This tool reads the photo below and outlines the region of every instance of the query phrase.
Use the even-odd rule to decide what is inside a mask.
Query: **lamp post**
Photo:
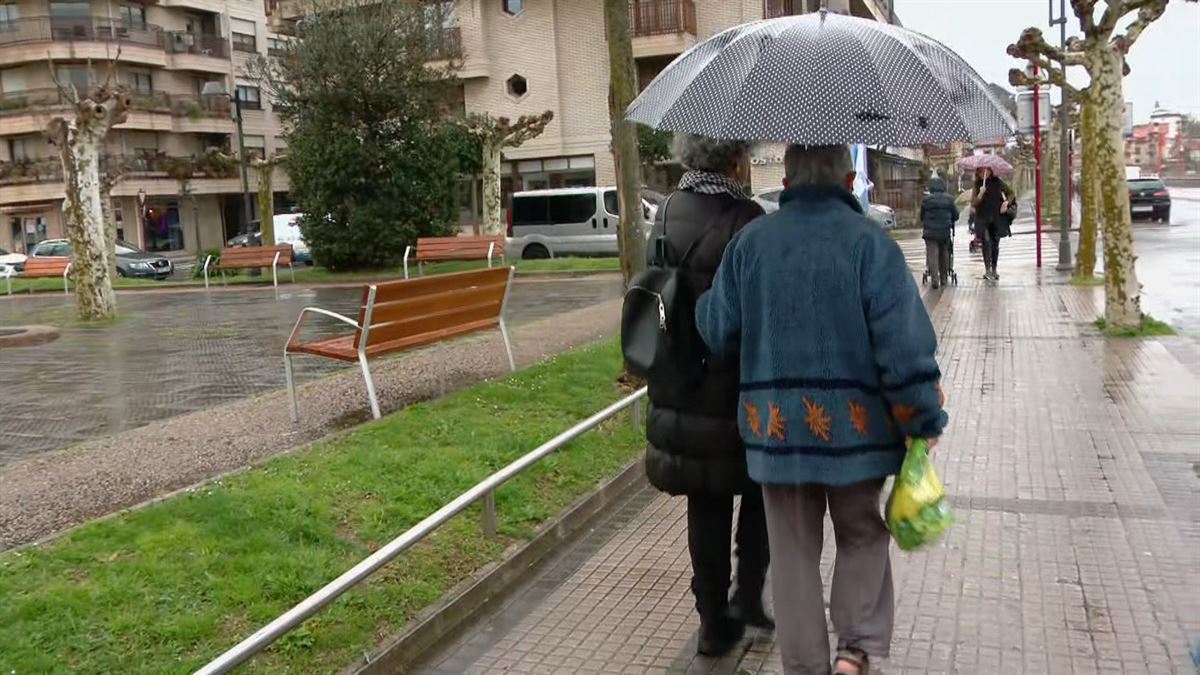
[[[239,157],[244,207],[244,221],[241,230],[243,234],[249,234],[253,218],[253,207],[252,196],[249,189],[248,172],[248,160],[244,143],[242,103],[237,92],[231,95],[227,92],[224,83],[217,81],[204,83],[201,95],[204,97],[223,96],[231,101],[234,106],[239,148]],[[251,238],[247,236],[247,245],[251,244]]]
[[[1060,271],[1073,270],[1070,236],[1071,216],[1070,188],[1071,174],[1071,165],[1069,158],[1071,152],[1069,122],[1069,99],[1066,87],[1062,87],[1062,98],[1060,108],[1060,129],[1061,133],[1059,162],[1060,174],[1060,218],[1059,258],[1056,269]],[[1066,0],[1059,0],[1058,18],[1055,17],[1054,0],[1049,0],[1050,26],[1060,25],[1060,46],[1065,52],[1066,46]]]
[[[147,250],[146,233],[146,221],[145,223],[147,193],[144,188],[140,188],[137,193],[138,215],[138,241],[140,246],[143,250]]]

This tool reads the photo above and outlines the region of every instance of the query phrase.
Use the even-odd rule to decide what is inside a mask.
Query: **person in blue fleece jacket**
[[[886,477],[898,472],[905,454],[905,437],[923,437],[935,442],[946,424],[933,328],[899,246],[862,213],[862,207],[848,189],[855,180],[849,150],[844,146],[790,146],[785,156],[786,187],[777,212],[753,221],[728,245],[712,287],[697,304],[697,327],[713,353],[740,358],[739,430],[745,442],[749,476],[762,486],[767,517],[777,634],[786,673],[828,673],[830,665],[820,570],[824,515],[828,506],[838,545],[829,611],[839,640],[835,672],[855,675],[868,672],[870,657],[887,657],[893,628],[894,604],[889,553],[890,536],[880,512],[880,496]]]

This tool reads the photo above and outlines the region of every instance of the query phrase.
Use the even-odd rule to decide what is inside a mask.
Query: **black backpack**
[[[622,308],[621,345],[626,370],[652,382],[670,383],[678,388],[697,381],[704,373],[708,350],[696,327],[695,308],[698,297],[686,266],[697,246],[716,230],[730,209],[724,210],[707,230],[693,241],[681,257],[676,257],[667,238],[670,197],[663,205],[663,233],[655,242],[655,264],[633,278],[625,295]]]

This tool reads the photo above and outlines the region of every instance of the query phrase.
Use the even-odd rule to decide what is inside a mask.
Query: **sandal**
[[[838,651],[834,664],[834,675],[850,675],[851,671],[843,670],[839,667],[838,663],[844,663],[858,667],[858,675],[870,675],[870,667],[868,655],[864,652],[860,650],[852,648],[844,648]]]

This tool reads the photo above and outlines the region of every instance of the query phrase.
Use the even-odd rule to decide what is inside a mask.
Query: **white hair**
[[[807,146],[793,144],[787,148],[784,160],[785,172],[789,185],[829,185],[844,186],[846,177],[854,171],[853,164],[849,148],[845,145]]]
[[[749,151],[749,142],[739,140],[722,140],[694,134],[680,134],[676,140],[676,154],[680,162],[689,170],[724,173],[737,164],[738,160]]]

